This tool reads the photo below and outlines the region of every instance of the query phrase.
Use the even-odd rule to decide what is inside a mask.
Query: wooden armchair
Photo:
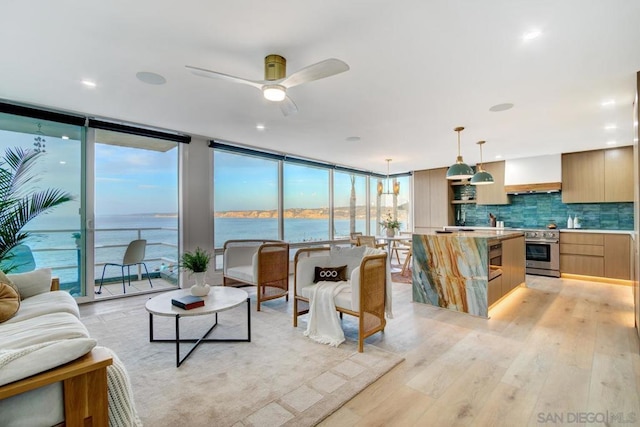
[[[262,302],[284,296],[288,302],[289,262],[289,244],[278,240],[230,240],[224,243],[223,268],[223,286],[242,286],[253,285],[257,286],[257,310],[260,311]]]
[[[375,255],[364,256],[359,267],[353,270],[349,279],[352,288],[347,292],[340,292],[334,298],[337,312],[354,316],[359,318],[358,335],[358,351],[363,353],[364,339],[378,332],[383,331],[386,325],[385,312],[386,307],[387,253],[380,253]],[[293,326],[297,327],[298,316],[309,312],[308,307],[309,299],[315,285],[313,281],[316,266],[325,268],[331,264],[330,248],[302,248],[295,254]]]
[[[359,235],[361,236],[357,236],[357,246],[367,246],[373,248],[379,249],[383,249],[387,247],[387,243],[378,243],[376,240],[375,236],[367,236]]]

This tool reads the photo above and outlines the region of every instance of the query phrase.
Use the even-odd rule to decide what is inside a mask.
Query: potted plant
[[[401,224],[397,219],[393,219],[393,218],[390,213],[388,213],[386,218],[382,221],[381,220],[380,224],[386,231],[387,236],[389,237],[393,237],[394,236],[396,231],[400,228]]]
[[[211,254],[198,246],[195,251],[192,252],[188,251],[183,254],[181,258],[181,267],[191,273],[189,274],[194,276],[196,284],[191,287],[191,294],[198,296],[203,296],[208,294],[210,289],[209,285],[204,283],[204,275],[208,268],[209,263],[211,259]]]

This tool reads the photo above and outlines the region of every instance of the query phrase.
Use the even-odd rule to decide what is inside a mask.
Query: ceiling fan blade
[[[262,90],[263,82],[250,80],[245,79],[209,70],[197,67],[190,66],[186,65],[185,67],[190,70],[193,74],[204,77],[226,80],[231,82],[249,85],[257,88]]]
[[[332,76],[350,70],[349,66],[344,62],[338,59],[330,58],[299,70],[283,80],[280,84],[288,88],[289,88],[308,82]]]
[[[286,96],[284,100],[279,103],[280,105],[281,110],[284,116],[288,116],[294,114],[298,112],[298,108],[297,106],[289,96]]]

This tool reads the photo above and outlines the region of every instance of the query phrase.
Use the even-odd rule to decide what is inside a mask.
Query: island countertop
[[[416,230],[412,237],[413,267],[412,282],[414,302],[423,303],[487,318],[489,306],[523,282],[525,278],[525,244],[523,231],[499,229],[489,230],[458,230],[447,232],[441,229],[425,229]],[[490,262],[489,251],[496,243],[500,243],[501,258],[496,265]],[[502,277],[504,270],[506,277]]]

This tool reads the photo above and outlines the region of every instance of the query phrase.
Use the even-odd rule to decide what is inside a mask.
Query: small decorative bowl
[[[461,200],[462,200],[466,201],[470,199],[470,196],[461,196]]]

